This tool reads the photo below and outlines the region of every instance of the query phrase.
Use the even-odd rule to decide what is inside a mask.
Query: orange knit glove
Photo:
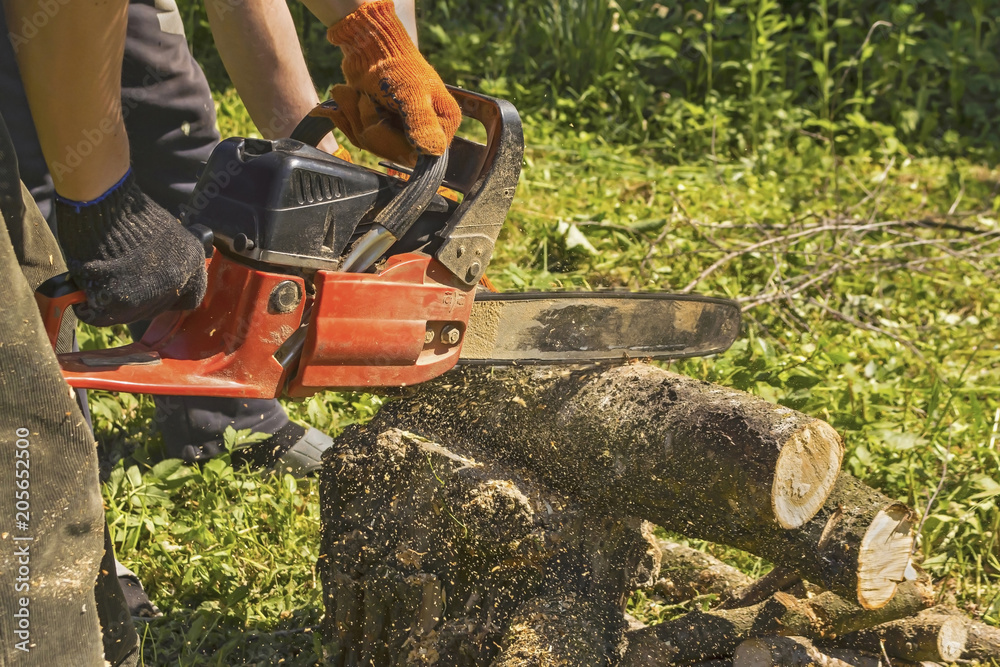
[[[329,29],[328,40],[342,49],[344,56],[342,67],[348,85],[335,85],[330,93],[338,108],[324,111],[354,145],[401,164],[414,165],[419,154],[441,155],[449,145],[461,121],[461,111],[437,73],[420,54],[397,17],[391,0],[376,0],[366,3]]]

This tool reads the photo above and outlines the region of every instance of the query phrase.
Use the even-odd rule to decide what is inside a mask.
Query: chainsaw
[[[287,139],[230,138],[219,143],[206,164],[180,220],[205,245],[208,276],[206,296],[195,310],[159,314],[137,342],[117,348],[59,354],[64,377],[72,387],[141,393],[255,398],[304,397],[324,389],[372,389],[410,386],[439,376],[458,364],[578,364],[634,358],[667,359],[719,353],[729,348],[739,332],[740,308],[733,300],[661,293],[595,292],[493,293],[479,286],[515,193],[522,163],[523,137],[519,113],[506,101],[452,88],[464,116],[483,125],[486,144],[456,136],[445,156],[421,156],[412,170],[394,166],[391,174],[343,161],[315,147],[334,127],[328,118],[310,113]],[[65,273],[42,284],[35,294],[51,344],[55,345],[65,309],[87,299]],[[452,199],[440,195],[441,185],[459,194]]]

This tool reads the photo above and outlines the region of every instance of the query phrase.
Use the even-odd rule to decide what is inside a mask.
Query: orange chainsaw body
[[[460,354],[462,337],[452,346],[443,341],[442,331],[450,327],[464,334],[475,291],[456,283],[449,272],[428,256],[415,253],[392,256],[378,273],[343,273],[319,270],[314,278],[315,295],[306,295],[303,278],[257,270],[216,252],[209,264],[208,292],[199,307],[190,311],[167,313],[155,318],[140,341],[120,348],[77,352],[60,355],[64,378],[74,387],[141,393],[264,398],[281,396],[304,397],[327,388],[358,389],[407,386],[431,379],[454,367]],[[62,312],[79,298],[80,292],[52,299],[39,291],[36,295],[52,343],[57,336]],[[293,351],[288,349],[301,329],[300,347]],[[277,305],[275,295],[298,292]]]

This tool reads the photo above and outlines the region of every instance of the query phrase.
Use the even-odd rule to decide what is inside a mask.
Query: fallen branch
[[[719,609],[732,609],[751,606],[762,602],[777,592],[785,590],[801,580],[801,576],[794,570],[780,566],[772,569],[768,574],[753,582],[719,606]]]
[[[869,628],[836,639],[836,646],[874,653],[884,651],[891,658],[913,661],[929,661],[951,663],[961,658],[966,653],[968,636],[967,619],[951,615],[920,614],[914,617],[901,619]]]
[[[710,555],[692,548],[677,543],[664,540],[657,540],[661,551],[661,562],[659,576],[653,588],[655,592],[663,598],[667,604],[675,604],[693,599],[700,596],[713,595],[723,601],[732,598],[737,592],[751,585],[753,580],[736,568],[722,562]]]
[[[655,659],[668,664],[730,656],[740,643],[748,639],[778,634],[799,635],[813,638],[834,637],[885,622],[910,616],[928,607],[933,601],[933,593],[924,583],[908,582],[901,586],[891,601],[879,610],[869,610],[829,592],[804,600],[779,592],[763,602],[746,608],[690,612],[674,620],[625,633],[634,664],[644,664]]]

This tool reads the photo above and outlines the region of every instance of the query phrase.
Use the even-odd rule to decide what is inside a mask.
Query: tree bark
[[[756,527],[796,528],[810,519],[822,506],[839,472],[844,447],[838,434],[825,422],[746,394],[640,364],[606,369],[569,370],[540,367],[495,369],[469,366],[417,387],[412,399],[388,404],[377,418],[380,430],[393,424],[446,443],[477,442],[504,458],[533,470],[541,480],[566,494],[587,499],[588,503],[630,513],[663,524],[720,524],[732,532],[751,531]]]
[[[714,595],[719,601],[726,601],[753,583],[753,579],[736,568],[725,563],[706,553],[678,543],[666,540],[657,540],[661,555],[659,577],[653,587],[654,592],[664,598],[666,604],[677,604],[701,596]]]
[[[818,649],[805,637],[769,637],[752,639],[742,643],[735,651],[732,667],[883,667],[879,658],[873,655],[847,650]]]
[[[739,644],[748,639],[778,634],[799,635],[816,638],[837,636],[889,621],[913,615],[932,604],[933,592],[921,583],[905,582],[890,603],[877,610],[865,610],[857,604],[828,592],[807,600],[800,600],[780,591],[764,602],[748,607],[734,609],[690,612],[671,621],[627,632],[628,648],[626,654],[636,654],[629,659],[638,664],[652,663],[658,660],[664,664],[682,663],[731,655]]]
[[[966,618],[968,633],[966,650],[961,659],[985,661],[990,659],[995,660],[1000,660],[1000,629],[990,626],[978,621]]]
[[[638,585],[649,586],[660,564],[649,526],[635,519],[595,516],[519,472],[491,461],[486,452],[446,447],[407,432],[351,429],[340,438],[321,475],[322,553],[318,566],[323,583],[326,611],[324,626],[326,664],[332,667],[425,665],[478,666],[490,664],[514,621],[528,629],[510,639],[510,655],[524,660],[529,648],[573,625],[571,615],[534,626],[525,602],[536,598],[541,606],[571,599],[582,623],[572,632],[582,640],[565,644],[569,656],[586,646],[601,646],[588,664],[605,664],[613,659],[625,625],[622,613],[628,596]],[[536,628],[537,643],[529,642],[531,628]]]
[[[925,611],[924,614],[930,616],[950,615],[962,619],[965,623],[967,634],[966,649],[961,658],[965,660],[972,660],[985,661],[990,659],[995,660],[1000,659],[1000,629],[970,618],[958,609],[946,606],[935,606]]]

